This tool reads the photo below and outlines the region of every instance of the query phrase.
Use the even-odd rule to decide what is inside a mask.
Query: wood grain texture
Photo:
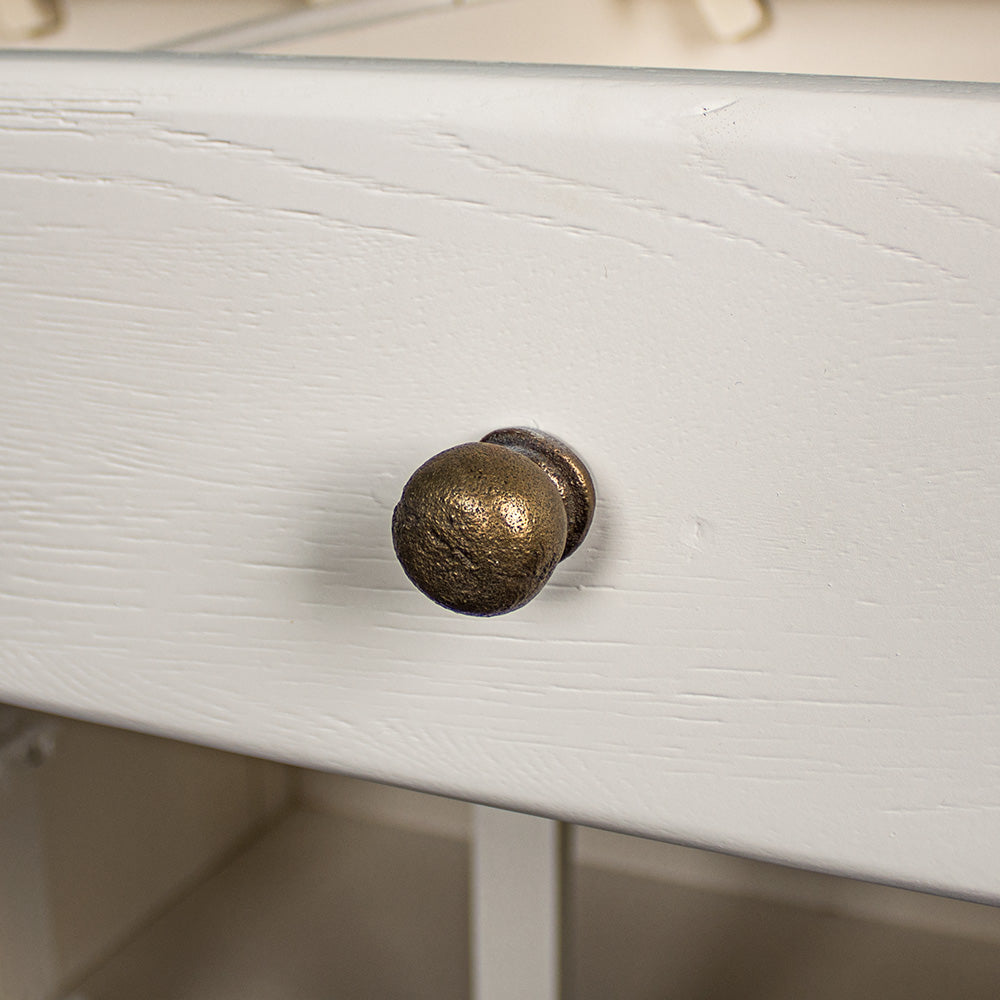
[[[0,397],[0,697],[20,703],[584,823],[981,899],[1000,900],[1000,579],[1000,469],[997,440],[1000,361],[1000,91],[997,87],[709,74],[319,61],[6,55],[0,63],[0,258],[4,318]],[[592,467],[600,499],[592,535],[532,605],[502,620],[464,620],[434,606],[408,585],[390,550],[390,511],[409,473],[437,450],[519,422],[564,436]]]

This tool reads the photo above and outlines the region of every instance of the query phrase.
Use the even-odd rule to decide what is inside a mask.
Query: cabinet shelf
[[[297,808],[224,867],[151,922],[79,985],[68,1000],[325,1000],[386,1000],[464,1000],[468,994],[468,844],[463,840]],[[580,864],[574,872],[574,1000],[767,996],[768,1000],[877,998],[993,1000],[1000,975],[1000,949],[996,942],[887,924],[780,902],[669,883]]]
[[[73,1000],[279,1000],[337,997],[462,998],[467,980],[466,935],[466,846],[461,841],[346,820],[302,810],[292,813],[222,869],[149,924],[77,989]]]

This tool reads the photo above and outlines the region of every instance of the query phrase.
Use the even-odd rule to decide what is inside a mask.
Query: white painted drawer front
[[[6,55],[0,63],[0,215],[3,321],[0,396],[0,699],[613,828],[987,899],[1000,900],[1000,468],[996,433],[1000,416],[1000,91],[996,87],[679,73],[342,62]],[[390,549],[390,511],[408,474],[434,452],[511,423],[533,424],[567,439],[592,467],[600,498],[592,535],[532,604],[505,619],[466,619],[435,607],[407,583]]]

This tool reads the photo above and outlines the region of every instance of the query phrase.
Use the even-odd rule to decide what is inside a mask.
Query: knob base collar
[[[586,466],[570,447],[554,436],[531,428],[513,427],[493,431],[482,438],[481,442],[501,445],[529,459],[538,466],[552,479],[566,507],[567,527],[567,541],[560,559],[564,559],[573,553],[586,536],[593,518],[596,496],[593,480]]]

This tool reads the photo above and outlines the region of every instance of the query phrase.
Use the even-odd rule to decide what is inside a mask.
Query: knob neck
[[[546,473],[556,486],[566,510],[567,526],[567,541],[559,560],[565,559],[580,545],[588,531],[593,517],[596,495],[594,484],[588,469],[571,448],[556,437],[530,428],[513,427],[493,431],[482,438],[481,442],[501,445],[529,459]]]

